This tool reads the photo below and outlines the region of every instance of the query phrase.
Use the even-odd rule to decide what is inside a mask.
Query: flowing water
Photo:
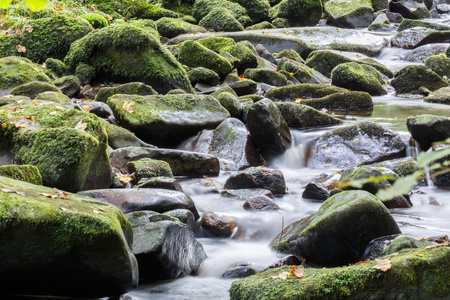
[[[231,239],[196,237],[202,244],[208,256],[201,268],[198,275],[151,284],[143,284],[129,294],[136,300],[150,299],[203,300],[217,300],[228,299],[228,289],[233,281],[229,279],[221,279],[222,274],[228,269],[240,263],[248,263],[257,268],[263,269],[276,261],[283,256],[272,251],[267,246],[270,241],[285,226],[291,222],[310,215],[320,207],[321,203],[308,201],[301,197],[305,185],[320,174],[325,172],[329,174],[337,170],[321,170],[309,168],[307,161],[308,146],[320,135],[337,127],[330,127],[304,131],[292,130],[294,143],[286,153],[272,162],[273,166],[280,169],[284,174],[289,193],[283,197],[275,199],[281,210],[276,211],[247,211],[242,208],[243,201],[224,197],[211,191],[215,186],[205,185],[205,179],[192,179],[181,181],[184,191],[192,197],[199,212],[211,211],[231,216],[235,219],[240,227],[245,229],[244,238],[239,240]],[[404,234],[417,238],[450,234],[450,192],[431,186],[417,188],[411,197],[413,208],[391,210]],[[360,121],[368,120],[382,124],[400,133],[407,144],[410,136],[406,128],[406,117],[422,114],[432,114],[442,116],[450,116],[450,106],[426,103],[417,98],[400,98],[391,93],[385,96],[374,97],[374,111],[369,115],[339,115],[344,121],[344,125],[350,125]],[[376,59],[395,71],[411,63],[404,60],[408,50],[387,47]],[[220,176],[213,179],[219,190],[231,172],[222,172]],[[417,155],[415,148],[410,148],[408,155]]]

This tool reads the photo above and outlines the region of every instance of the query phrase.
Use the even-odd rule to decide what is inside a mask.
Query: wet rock
[[[141,140],[135,136],[135,134],[122,127],[106,122],[105,121],[105,125],[108,138],[108,143],[111,148],[115,149],[129,147],[145,147],[156,148],[156,147],[146,143]]]
[[[430,56],[424,60],[425,66],[433,71],[437,74],[443,77],[450,77],[450,58],[447,58],[446,55],[442,54],[440,55],[434,55]]]
[[[141,189],[142,188],[153,188],[164,189],[173,190],[181,192],[183,192],[182,188],[178,181],[172,177],[156,176],[158,177],[146,178],[141,178],[136,185],[135,188]]]
[[[43,184],[41,175],[38,168],[34,166],[28,165],[0,165],[0,176],[7,177],[9,178],[26,182],[36,185],[41,185]]]
[[[243,31],[244,27],[233,15],[228,9],[224,8],[215,8],[203,18],[200,20],[199,25],[209,30],[220,32],[221,31],[233,32],[234,31]]]
[[[113,87],[103,87],[100,89],[95,97],[95,101],[107,103],[108,98],[116,94],[122,94],[139,95],[143,96],[150,95],[154,95],[158,94],[152,87],[140,82],[131,82],[119,85]]]
[[[103,119],[108,119],[110,120],[114,118],[113,112],[109,106],[106,103],[94,101],[84,101],[79,103],[68,105],[64,105],[65,108],[73,108],[81,111],[88,112],[92,113]]]
[[[309,166],[317,168],[340,168],[356,166],[385,160],[398,157],[404,155],[406,148],[399,134],[381,125],[368,122],[364,122],[358,124],[337,129],[326,133],[316,140],[313,147],[311,156]]]
[[[264,160],[256,149],[250,137],[250,134],[245,125],[240,120],[233,118],[228,118],[219,125],[214,132],[209,151],[209,153],[219,158],[229,162],[226,166],[222,166],[222,169],[239,170],[252,166],[259,166],[264,164]],[[231,162],[234,165],[230,165]]]
[[[342,2],[336,1],[331,1],[325,2],[324,7],[325,15],[327,19],[328,24],[340,27],[349,28],[355,28],[368,27],[373,20],[373,13],[372,2],[368,0],[353,0],[351,1]]]
[[[263,45],[259,44],[255,47],[259,56],[265,59],[271,63],[275,65],[277,64],[277,60],[275,58]],[[298,54],[298,53],[294,51],[294,52]]]
[[[334,189],[337,185],[341,177],[341,174],[336,172],[335,174],[329,175],[325,174],[321,174],[320,178],[314,180],[306,185],[305,189],[302,195],[302,199],[303,198],[319,201],[325,201],[330,195],[330,191]]]
[[[247,79],[249,80],[242,80],[231,83],[227,85],[232,88],[238,96],[249,95],[255,94],[257,91],[257,84],[255,81],[251,80]]]
[[[389,1],[387,0],[373,0],[372,2],[372,6],[375,13],[376,12],[383,10],[388,10],[389,6]]]
[[[389,20],[385,13],[380,13],[370,25],[368,28],[369,31],[390,31],[394,29],[393,25],[392,27]]]
[[[195,224],[195,217],[193,213],[189,210],[185,209],[174,209],[176,210],[171,210],[163,213],[163,215],[166,215],[177,219],[181,222],[187,225],[188,229],[193,232],[194,232]]]
[[[399,26],[398,25],[397,31],[399,32],[416,27],[421,27],[428,28],[436,30],[442,30],[446,31],[450,30],[450,26],[448,25],[442,24],[423,21],[421,20],[403,19]]]
[[[201,244],[193,237],[193,233],[187,228],[187,226],[176,219],[166,215],[162,215],[149,211],[139,211],[130,213],[126,215],[130,222],[133,229],[133,243],[132,248],[138,262],[140,278],[149,281],[176,278],[196,273],[207,256]]]
[[[135,173],[136,180],[139,181],[144,178],[158,177],[162,176],[163,177],[173,177],[172,172],[168,163],[164,161],[151,159],[152,158],[143,158],[138,160],[127,162],[127,166],[130,173]]]
[[[442,14],[446,14],[450,13],[450,5],[448,4],[438,4],[436,7],[437,12]]]
[[[235,220],[231,217],[216,213],[212,212],[205,212],[202,216],[200,222],[200,226],[205,230],[205,234],[215,237],[231,237],[231,236],[237,228]]]
[[[45,60],[45,67],[49,70],[53,71],[56,75],[61,77],[62,75],[66,73],[67,69],[66,65],[60,60],[58,59],[53,58],[49,58]]]
[[[277,71],[280,72],[284,71],[290,74],[300,83],[325,83],[329,82],[329,79],[325,77],[321,74],[313,69],[307,66],[303,63],[292,60],[288,58],[282,58],[279,62],[277,66]]]
[[[370,165],[376,168],[386,168],[391,170],[400,176],[404,177],[412,174],[417,171],[418,171],[422,170],[416,161],[413,157],[404,157],[406,158],[401,158],[390,160],[388,160]]]
[[[384,81],[379,71],[373,67],[369,65],[359,64],[355,62],[346,63],[340,64],[333,69],[331,73],[332,85],[342,87],[347,89],[359,91],[363,91],[367,92],[373,96],[377,96],[387,94],[387,91],[383,87]]]
[[[371,111],[373,107],[372,97],[367,92],[351,91],[344,91],[342,92],[336,93],[320,98],[303,99],[300,99],[300,103],[314,108],[318,110],[325,109],[329,111]]]
[[[418,47],[410,52],[405,59],[406,61],[413,62],[423,63],[426,58],[433,55],[438,55],[445,52],[449,44],[428,44],[430,45],[426,45]]]
[[[409,49],[413,49],[417,47],[433,43],[446,43],[450,36],[450,31],[442,31],[430,29],[423,27],[414,27],[416,28],[407,29],[396,34],[391,40],[391,45],[396,47]]]
[[[287,102],[293,102],[299,98],[303,99],[314,98],[320,98],[336,93],[344,92],[345,89],[329,85],[323,84],[297,84],[281,87],[269,89],[264,96],[274,101]]]
[[[202,32],[206,32],[205,28],[187,22],[181,19],[170,18],[168,17],[163,17],[155,22],[157,27],[158,32],[163,36],[168,38],[172,38],[181,34],[192,33]]]
[[[209,69],[201,67],[200,67],[192,69],[188,72],[188,76],[191,83],[194,87],[197,83],[207,84],[212,86],[216,85],[220,82],[220,78],[218,74],[215,72]]]
[[[387,11],[386,14],[390,22],[395,23],[401,23],[402,19],[403,21],[403,16],[401,14],[393,12]]]
[[[188,195],[181,192],[173,191],[162,189],[105,189],[103,190],[92,190],[80,192],[78,194],[98,199],[116,206],[125,213],[146,210],[162,213],[176,209],[187,209],[191,211],[198,220],[199,215],[193,201]]]
[[[228,178],[224,185],[224,189],[238,189],[257,188],[261,188],[269,190],[275,195],[284,195],[286,192],[286,186],[284,176],[282,172],[278,170],[267,168],[252,167],[232,175]]]
[[[26,83],[15,87],[10,91],[10,94],[16,96],[24,96],[28,97],[32,99],[35,99],[38,94],[49,91],[61,93],[61,91],[54,85],[49,83],[37,81],[33,81],[33,82]]]
[[[278,72],[270,70],[251,68],[247,69],[246,69],[243,76],[254,81],[259,82],[266,83],[273,86],[282,86],[286,85],[287,81],[287,77],[282,74]]]
[[[302,129],[319,126],[329,126],[339,124],[343,123],[341,120],[333,117],[328,114],[321,112],[309,106],[296,103],[288,102],[277,102],[276,105],[289,127],[292,128]]]
[[[281,267],[282,266],[289,265],[287,266],[297,265],[301,265],[302,263],[302,262],[297,256],[293,255],[289,255],[285,256],[281,259],[275,263],[269,266],[268,269]]]
[[[225,189],[220,192],[221,196],[227,197],[230,198],[234,198],[238,200],[247,200],[256,197],[260,196],[264,196],[272,199],[275,197],[272,192],[266,189],[258,188],[251,188],[249,189],[243,189],[229,190]]]
[[[230,114],[231,117],[240,119],[242,116],[243,106],[236,95],[229,92],[222,92],[216,96],[216,98],[225,109],[227,109]]]
[[[292,138],[288,126],[275,104],[270,99],[263,99],[249,107],[246,118],[246,123],[253,142],[264,158],[264,159],[269,160],[285,152],[291,146]]]
[[[215,127],[221,122],[229,116],[228,111],[224,109],[214,97],[207,95],[194,95],[190,94],[170,95],[152,95],[148,96],[128,95],[117,94],[107,99],[107,103],[114,112],[115,117],[121,124],[125,128],[133,132],[140,138],[146,142],[160,146],[173,146],[179,144],[186,138],[195,134],[202,129]],[[132,105],[131,109],[123,110],[124,105]]]
[[[240,75],[248,68],[255,68],[258,66],[258,62],[256,54],[256,50],[254,48],[252,44],[246,41],[242,41],[227,47],[221,49],[222,54],[227,52],[234,57],[238,59],[238,60],[234,62],[234,65]]]
[[[448,86],[448,83],[445,81],[437,74],[423,65],[409,65],[401,69],[396,73],[394,78],[391,82],[391,84],[396,90],[397,95],[402,94],[419,93],[418,89],[421,87],[425,87],[432,91],[436,90],[440,88]]]
[[[222,278],[228,278],[226,279],[233,278],[243,278],[256,274],[257,272],[252,265],[245,263],[243,264],[239,264],[236,266],[226,271],[222,276]]]
[[[244,209],[253,211],[256,210],[260,211],[265,210],[278,210],[279,206],[270,198],[266,196],[260,195],[262,196],[257,196],[253,198],[246,200],[243,206]]]
[[[54,81],[54,83],[59,89],[62,93],[66,95],[70,98],[74,98],[77,97],[80,91],[80,83],[79,78],[73,75],[69,75],[71,76],[65,76],[58,79]]]
[[[292,49],[286,49],[278,53],[274,53],[274,57],[278,59],[287,58],[291,60],[292,60],[303,63],[305,62],[303,58],[301,57],[299,53],[298,53]]]
[[[430,93],[429,95],[424,98],[424,101],[427,102],[433,103],[450,104],[450,87],[444,87],[446,88],[442,88]]]
[[[62,104],[66,104],[66,105],[71,103],[69,97],[65,95],[58,91],[58,92],[51,91],[47,91],[37,95],[35,99],[37,100],[41,100],[54,102]]]
[[[429,115],[424,114],[413,117],[408,118],[406,124],[408,129],[411,134],[412,138],[419,144],[422,151],[427,151],[432,145],[432,143],[437,142],[443,141],[450,137],[450,121],[448,118],[439,116]]]
[[[0,219],[8,221],[2,221],[1,236],[9,242],[1,242],[0,249],[5,258],[0,263],[0,277],[3,283],[2,293],[14,294],[20,291],[28,295],[52,295],[58,297],[94,298],[119,295],[138,287],[138,272],[136,260],[130,249],[132,241],[132,233],[130,224],[123,214],[116,208],[94,199],[73,194],[60,194],[52,188],[34,185],[0,176],[0,187],[25,193],[24,195],[9,193],[2,194]],[[54,195],[56,198],[48,198],[40,193]],[[68,198],[62,200],[58,195]]]
[[[425,5],[423,1],[401,0],[396,1],[389,1],[389,11],[399,13],[405,18],[414,19],[426,19],[433,18]]]
[[[449,189],[450,187],[450,174],[448,170],[442,174],[439,172],[443,169],[441,168],[430,171],[430,176],[434,185],[438,187]],[[448,153],[450,146],[447,144],[444,144],[440,145],[434,145],[431,147],[434,152],[440,151],[441,152],[447,151]],[[450,160],[450,155],[446,156],[433,162],[429,164],[432,165],[436,163],[442,164],[440,165],[442,166],[446,164],[444,163],[448,163]]]
[[[306,263],[327,267],[340,266],[360,261],[369,242],[375,238],[387,235],[402,233],[391,214],[378,198],[365,191],[345,191],[331,197],[323,204],[316,213],[309,217],[297,221],[289,225],[276,237],[270,242],[270,247],[283,253],[290,253],[306,259]]]
[[[271,12],[271,19],[282,18],[287,19],[291,27],[306,26],[315,26],[319,21],[322,15],[323,6],[321,1],[315,0],[282,0],[280,3],[272,7]]]

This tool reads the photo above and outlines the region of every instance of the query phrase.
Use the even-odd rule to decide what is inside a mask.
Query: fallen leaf
[[[69,194],[66,192],[60,190],[56,188],[54,188],[54,191],[58,193],[58,197],[62,199],[67,199],[69,198]]]
[[[121,183],[126,184],[131,183],[129,182],[133,181],[132,174],[125,174],[115,173]]]
[[[61,110],[65,109],[64,108],[58,105],[56,105],[52,106],[56,109]]]
[[[82,107],[83,111],[89,113],[90,111],[90,107],[87,105],[83,105]]]
[[[9,99],[14,97],[15,96],[10,94],[8,95],[3,96],[3,98],[8,98]]]
[[[59,197],[56,195],[54,195],[46,193],[39,193],[39,195],[45,196],[45,197],[54,199]]]
[[[423,254],[417,253],[416,256],[421,257],[423,257]]]
[[[436,248],[445,246],[449,246],[449,242],[448,240],[440,244],[432,245],[426,247],[426,249]]]
[[[79,131],[84,131],[84,128],[85,130],[88,124],[87,123],[83,123],[81,119],[77,124],[76,123],[75,129]]]
[[[101,213],[96,210],[93,210],[94,213],[98,214]]]
[[[6,36],[7,37],[8,37],[14,34],[15,32],[15,30],[14,30],[10,28],[11,29],[6,30],[3,32]]]
[[[33,30],[33,27],[30,25],[25,25],[24,28],[24,30],[28,31],[30,34]]]
[[[25,53],[26,51],[26,47],[21,45],[16,45],[16,48],[17,52],[21,53]]]
[[[7,128],[7,124],[5,123],[3,123],[1,124],[2,128]]]
[[[354,264],[355,265],[357,265],[369,262],[370,260],[371,259],[367,259],[364,261],[360,261]]]
[[[291,266],[290,269],[290,273],[296,277],[300,279],[305,278],[305,276],[303,274],[304,271],[303,268],[299,268],[298,266]]]
[[[134,106],[135,102],[134,101],[129,103],[126,100],[122,106],[123,110],[128,111],[126,112],[133,113],[134,111]]]
[[[380,270],[384,272],[385,272],[391,269],[391,262],[389,258],[383,260],[381,259],[376,259],[374,260],[378,263],[372,268]]]
[[[14,190],[12,190],[5,188],[0,188],[0,191],[2,191],[6,193],[15,193],[20,195],[25,196],[25,193]]]
[[[106,210],[100,207],[98,209],[104,212],[106,212]]]
[[[67,209],[62,207],[60,207],[61,210],[66,211],[67,211]]]
[[[305,100],[301,98],[297,98],[297,100],[296,98],[294,102],[298,104],[304,101]]]
[[[32,116],[27,116],[24,118],[32,120],[35,118]]]

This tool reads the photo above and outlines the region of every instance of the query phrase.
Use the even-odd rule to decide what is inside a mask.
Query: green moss
[[[193,69],[188,72],[188,76],[190,81],[193,86],[198,82],[211,85],[215,85],[219,82],[220,78],[218,74],[215,72],[211,70],[202,67],[198,67]]]
[[[52,71],[58,76],[62,76],[66,71],[66,65],[61,61],[57,59],[52,58],[48,58],[45,62],[45,64],[46,68]]]
[[[108,98],[116,94],[128,94],[133,95],[133,94],[145,96],[143,95],[156,95],[157,93],[152,87],[144,84],[140,82],[132,82],[112,87],[104,87],[100,89],[95,98],[96,101],[107,103]]]
[[[395,78],[391,81],[391,85],[396,89],[397,94],[406,94],[417,92],[419,88],[423,86],[427,88],[432,91],[436,90],[442,87],[448,86],[448,83],[445,81],[437,74],[425,66],[421,65],[412,65],[404,67],[395,74]]]
[[[75,70],[75,74],[76,76],[79,80],[81,84],[88,84],[95,76],[95,68],[84,63],[79,63]]]
[[[397,29],[398,32],[408,29],[416,27],[423,27],[438,30],[446,30],[446,31],[450,30],[450,26],[445,24],[433,23],[420,20],[406,19],[405,17],[400,24]]]
[[[207,37],[209,38],[204,38],[196,41],[205,47],[217,53],[219,53],[223,51],[221,50],[227,47],[235,44],[234,40],[232,38],[220,37]]]
[[[373,109],[373,104],[372,97],[367,92],[351,91],[345,91],[336,93],[320,98],[316,98],[306,99],[299,103],[310,106],[318,110],[325,109],[332,111],[369,111]]]
[[[244,74],[244,78],[247,78],[252,80],[256,82],[261,82],[269,84],[275,86],[283,86],[287,84],[287,80],[286,76],[278,72],[270,70],[251,68],[249,68],[245,70]]]
[[[297,84],[295,85],[290,85],[283,87],[273,88],[268,90],[265,95],[266,97],[275,101],[294,101],[299,98],[303,99],[314,98],[320,98],[336,93],[341,93],[345,91],[345,89],[329,85],[321,84]]]
[[[170,166],[166,161],[156,160],[148,158],[144,158],[136,161],[132,161],[127,163],[128,170],[132,173],[136,173],[136,177],[137,181],[141,180],[143,178],[159,177],[160,176],[173,178],[172,170],[171,170]]]
[[[201,32],[205,32],[205,29],[199,26],[191,24],[181,19],[169,18],[165,17],[156,21],[157,29],[160,34],[164,37],[171,38],[175,37],[181,34],[194,33]]]
[[[16,86],[33,81],[41,81],[51,83],[51,79],[44,73],[42,69],[35,65],[31,63],[31,61],[25,58],[17,57],[5,57],[0,59],[0,89],[10,89]]]
[[[197,20],[201,20],[207,15],[211,12],[216,9],[223,8],[227,10],[237,20],[244,26],[249,25],[251,22],[250,18],[247,16],[245,8],[238,4],[229,2],[226,0],[196,0],[192,8],[192,14]]]
[[[291,26],[315,26],[318,22],[322,16],[323,8],[322,1],[318,0],[283,0],[276,6],[272,7],[271,12],[271,16],[273,19],[280,18],[286,18]]]
[[[289,21],[287,19],[283,18],[274,18],[276,19],[272,20],[272,24],[277,28],[285,28],[289,27]]]
[[[301,83],[305,83],[310,81],[315,75],[314,70],[312,69],[300,62],[294,61],[291,60],[286,58],[282,58],[279,63],[277,67],[277,71],[283,71],[281,70],[288,72]]]
[[[40,93],[48,91],[59,92],[61,91],[54,85],[46,82],[33,81],[28,83],[26,83],[15,87],[9,92],[12,94],[18,96],[25,96],[29,97],[33,99]]]
[[[242,41],[230,46],[222,49],[223,52],[228,52],[233,56],[239,59],[239,61],[235,63],[238,73],[242,73],[248,68],[256,68],[258,65],[257,57],[249,46],[244,42],[246,41]]]
[[[26,182],[37,185],[42,185],[42,177],[37,167],[29,165],[0,165],[0,176],[2,176]]]
[[[218,32],[222,31],[229,32],[240,31],[245,30],[243,26],[226,8],[220,7],[214,9],[203,18],[201,20],[198,25],[205,27],[206,29]]]
[[[425,66],[427,67],[442,77],[445,76],[448,78],[450,77],[450,58],[443,54],[439,55],[433,55],[426,58],[424,62]]]
[[[247,10],[247,15],[251,18],[253,23],[257,23],[269,19],[270,13],[270,5],[268,1],[266,0],[234,0],[230,2],[238,3]]]
[[[65,95],[60,92],[55,92],[49,91],[51,92],[44,92],[37,95],[35,99],[37,100],[41,100],[55,102],[61,104],[71,104],[70,99],[69,97]]]
[[[344,51],[361,53],[368,56],[376,56],[376,53],[369,47],[364,45],[354,44],[342,43],[338,43],[334,42],[327,45],[327,48],[334,50]]]
[[[274,53],[273,56],[278,59],[287,58],[295,61],[304,63],[304,61],[302,57],[301,57],[299,53],[292,49],[286,49],[278,53]]]
[[[341,2],[330,1],[326,2],[324,6],[325,14],[330,22],[335,25],[349,28],[362,27],[368,26],[373,20],[373,13],[372,2],[369,0],[350,0],[345,3]]]
[[[262,21],[264,22],[261,22],[251,26],[249,26],[244,30],[256,30],[271,29],[275,29],[276,27],[274,25],[267,21]]]
[[[98,13],[87,13],[80,16],[80,18],[82,18],[88,21],[94,29],[97,29],[105,27],[109,25],[109,23],[107,19],[102,15]]]

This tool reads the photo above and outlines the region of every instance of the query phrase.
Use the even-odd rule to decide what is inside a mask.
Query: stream
[[[276,211],[246,211],[242,207],[244,201],[224,197],[211,191],[214,187],[205,183],[206,178],[198,179],[179,180],[183,189],[194,201],[199,212],[213,211],[233,217],[241,228],[245,229],[246,233],[243,239],[231,239],[196,237],[202,244],[208,256],[197,275],[149,284],[142,284],[135,290],[128,293],[135,300],[153,299],[166,300],[211,300],[228,300],[228,290],[233,280],[229,279],[221,279],[222,274],[230,268],[242,263],[247,263],[258,269],[264,269],[284,256],[268,249],[268,244],[272,238],[291,222],[313,214],[322,204],[301,198],[305,185],[320,174],[325,172],[329,174],[337,170],[321,170],[308,167],[307,154],[309,144],[322,134],[338,127],[317,128],[301,131],[292,129],[293,144],[287,152],[271,162],[271,166],[280,169],[284,174],[289,194],[274,200],[281,208]],[[431,186],[415,188],[411,198],[413,208],[391,210],[403,233],[414,238],[423,238],[450,233],[450,192]],[[373,97],[374,109],[371,115],[333,115],[344,120],[343,126],[354,124],[360,121],[370,121],[382,124],[401,134],[405,143],[409,143],[410,135],[406,128],[406,118],[420,114],[432,114],[440,116],[450,116],[450,106],[427,103],[420,98],[398,98],[392,90],[388,95]],[[386,47],[376,59],[395,71],[411,63],[404,60],[409,50]],[[217,186],[223,185],[231,172],[221,172],[219,177],[212,178]],[[409,146],[407,155],[417,156],[417,149]]]

